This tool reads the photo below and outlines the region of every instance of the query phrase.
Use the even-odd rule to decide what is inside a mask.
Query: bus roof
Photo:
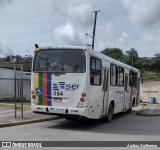
[[[42,50],[57,49],[81,49],[89,51],[90,54],[98,58],[111,63],[116,64],[122,67],[126,68],[130,70],[133,70],[137,72],[140,72],[139,69],[137,69],[133,67],[119,61],[108,56],[94,50],[88,48],[84,46],[59,46],[55,47],[41,47],[36,49],[35,51]]]
[[[56,49],[89,49],[83,46],[54,46],[56,47],[51,46],[49,47],[40,47],[35,49],[38,50],[43,50]]]
[[[137,72],[140,72],[140,70],[131,66],[128,65],[117,60],[110,57],[99,52],[95,51],[91,49],[89,50],[91,55],[96,56],[96,57],[108,62],[115,64],[128,69],[131,70],[133,70]]]

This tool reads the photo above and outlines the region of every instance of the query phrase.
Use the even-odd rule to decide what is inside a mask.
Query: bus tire
[[[111,122],[113,117],[114,108],[113,103],[110,103],[108,111],[108,116],[106,117],[106,121],[109,122]]]
[[[130,107],[127,111],[127,113],[131,113],[132,112],[132,108],[133,108],[135,104],[135,100],[134,98],[132,104],[131,109]]]
[[[67,116],[64,118],[67,120],[75,121],[73,120],[78,120],[78,118]]]
[[[127,113],[131,113],[132,111],[132,106],[131,108],[127,110]]]

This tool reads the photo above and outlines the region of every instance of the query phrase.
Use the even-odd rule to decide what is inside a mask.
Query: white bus
[[[139,85],[140,71],[137,69],[118,61],[100,53],[90,49],[84,47],[80,47],[66,46],[68,47],[44,48],[38,48],[35,50],[35,54],[33,62],[31,82],[31,86],[32,90],[31,97],[32,110],[36,113],[45,113],[59,115],[63,116],[67,119],[80,118],[87,118],[98,119],[103,117],[109,122],[111,121],[114,114],[121,112],[126,111],[130,112],[133,107],[138,105],[139,101]]]

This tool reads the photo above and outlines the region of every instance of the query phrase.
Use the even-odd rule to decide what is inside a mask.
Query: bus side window
[[[118,78],[117,74],[118,76],[118,69],[116,65],[112,64],[111,63],[110,70],[111,74],[110,75],[110,85],[113,86],[117,86]]]
[[[93,85],[101,85],[101,74],[102,64],[101,60],[93,57],[91,57],[90,62],[90,84]]]
[[[124,68],[118,67],[118,85],[119,87],[123,87],[124,85]]]

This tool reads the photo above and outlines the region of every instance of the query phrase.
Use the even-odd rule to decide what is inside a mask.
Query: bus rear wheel
[[[133,99],[132,105],[127,111],[127,113],[131,113],[132,111],[132,109],[135,105],[135,99]]]
[[[67,120],[72,120],[70,121],[74,120],[72,121],[77,120],[78,120],[78,118],[67,116],[64,118]]]
[[[107,122],[111,122],[113,117],[114,108],[112,103],[110,103],[108,111],[108,117],[107,115],[106,120]]]

